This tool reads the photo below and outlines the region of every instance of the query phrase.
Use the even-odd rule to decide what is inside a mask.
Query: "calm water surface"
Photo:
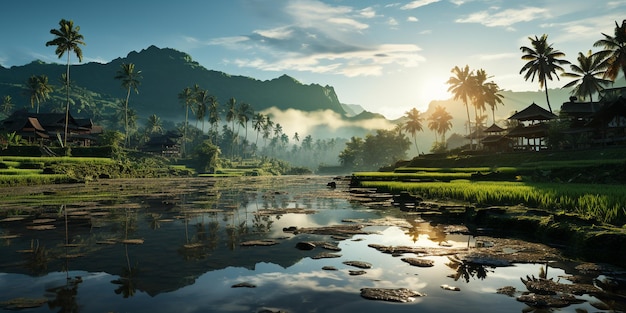
[[[498,288],[511,285],[521,292],[527,290],[519,278],[539,274],[545,264],[519,264],[512,267],[455,269],[448,257],[429,257],[436,266],[428,268],[414,267],[389,254],[384,254],[367,246],[373,244],[400,246],[433,247],[443,242],[452,247],[474,247],[474,238],[467,235],[451,235],[413,215],[406,214],[393,207],[367,207],[349,199],[345,188],[327,189],[328,177],[263,177],[258,178],[109,181],[78,186],[52,186],[32,189],[26,197],[0,203],[0,302],[18,298],[39,299],[41,306],[22,310],[28,312],[257,312],[264,310],[294,312],[550,312],[531,308],[512,297],[495,293]],[[283,230],[289,227],[317,227],[344,224],[346,220],[375,220],[386,217],[403,219],[409,227],[391,226],[372,226],[365,228],[373,234],[338,239],[320,235],[294,234]],[[393,303],[363,299],[359,290],[366,287],[408,288],[426,295],[410,303]],[[323,241],[336,244],[341,249],[339,258],[312,259],[324,249],[305,251],[294,248],[301,241]],[[596,306],[599,301],[589,296],[580,296],[585,302],[551,311],[562,312],[601,312]],[[562,276],[575,274],[572,265],[550,266],[548,276],[566,283]],[[352,276],[349,271],[359,269],[343,264],[344,261],[363,261],[373,264],[362,276]],[[273,239],[279,243],[272,246],[241,246],[242,241]],[[450,291],[440,288],[444,284],[460,287],[460,291]],[[618,309],[625,309],[620,299],[609,304]],[[246,283],[256,288],[232,288],[238,283]],[[334,266],[337,270],[322,270],[326,266]]]

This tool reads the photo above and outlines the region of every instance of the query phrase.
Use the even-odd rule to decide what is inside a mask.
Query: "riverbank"
[[[399,162],[392,167],[376,172],[357,172],[351,176],[351,186],[358,188],[370,188],[374,190],[373,199],[379,200],[381,195],[394,194],[394,203],[403,210],[418,213],[434,223],[461,223],[468,226],[471,232],[477,234],[486,232],[498,236],[513,236],[558,247],[569,255],[576,255],[591,261],[604,262],[626,267],[626,256],[622,253],[626,248],[626,196],[623,191],[626,183],[626,147],[580,151],[559,151],[529,152],[493,155],[481,154],[469,154],[458,156],[429,155],[417,157],[410,161]]]

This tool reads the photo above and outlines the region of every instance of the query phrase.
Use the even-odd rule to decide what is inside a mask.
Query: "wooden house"
[[[533,103],[523,110],[515,113],[513,116],[509,117],[509,120],[515,120],[519,123],[518,126],[508,132],[506,136],[512,140],[514,150],[530,150],[537,151],[547,149],[546,139],[548,134],[548,126],[546,122],[557,118],[556,115],[540,107],[537,104]]]

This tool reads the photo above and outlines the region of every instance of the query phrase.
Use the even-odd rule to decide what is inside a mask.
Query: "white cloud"
[[[387,20],[387,24],[391,26],[396,26],[400,24],[398,22],[395,18],[391,17]]]
[[[550,18],[550,13],[548,9],[535,7],[527,7],[522,9],[509,9],[495,13],[488,11],[482,11],[473,13],[463,18],[456,19],[456,23],[478,23],[488,27],[507,27],[520,22],[527,22],[538,19]]]
[[[410,22],[417,22],[419,21],[417,17],[412,16],[408,16],[410,17],[407,17],[407,21]]]
[[[285,27],[280,27],[276,28],[267,30],[255,30],[254,33],[257,34],[261,35],[261,36],[273,39],[285,39],[290,38],[293,32],[291,28]]]
[[[520,55],[518,54],[520,53],[501,53],[497,54],[481,54],[476,57],[480,60],[489,61],[507,59],[518,59]]]
[[[434,3],[441,1],[439,0],[415,0],[401,7],[402,10],[406,10],[413,9],[428,5]]]
[[[372,7],[368,7],[359,11],[360,15],[365,18],[373,18],[376,16],[376,12]]]

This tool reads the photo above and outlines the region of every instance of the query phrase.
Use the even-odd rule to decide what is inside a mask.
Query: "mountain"
[[[345,117],[346,113],[339,101],[333,87],[314,84],[305,85],[286,74],[271,80],[264,81],[242,76],[232,76],[222,72],[209,70],[197,63],[187,54],[173,49],[151,46],[139,52],[132,51],[124,58],[118,58],[106,64],[92,62],[71,66],[70,78],[73,84],[101,95],[121,99],[126,97],[126,91],[121,86],[121,81],[113,79],[122,63],[135,63],[135,69],[141,71],[142,79],[137,94],[131,93],[130,105],[141,116],[152,114],[175,120],[184,118],[184,111],[177,94],[186,87],[196,84],[216,96],[220,104],[224,104],[233,96],[238,103],[247,102],[257,112],[273,107],[283,110],[291,108],[307,112],[322,110],[330,110]],[[65,64],[50,64],[39,61],[35,61],[25,65],[8,68],[0,67],[0,81],[4,85],[0,92],[16,93],[15,85],[24,84],[31,75],[47,74],[52,84],[57,84],[59,79],[66,69]],[[24,101],[24,95],[12,94],[13,98]]]

